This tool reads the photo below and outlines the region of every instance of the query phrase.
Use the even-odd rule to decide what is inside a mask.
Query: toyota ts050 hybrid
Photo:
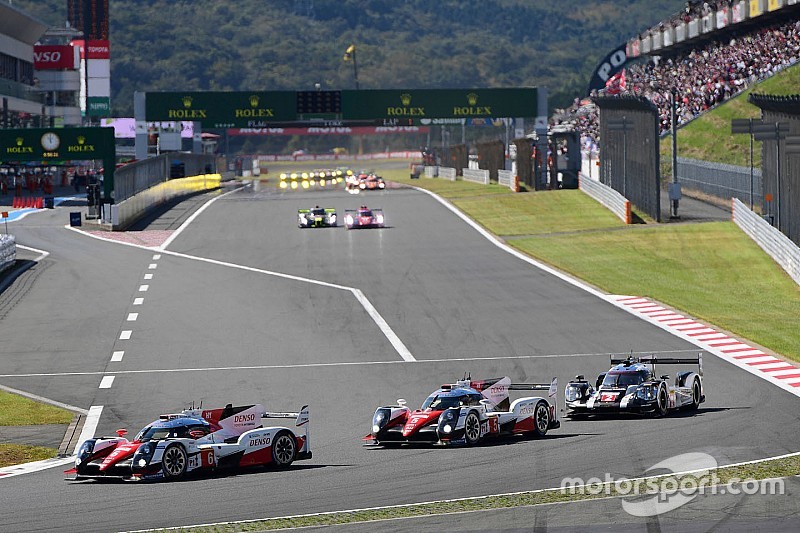
[[[382,209],[371,209],[363,205],[356,210],[345,210],[344,222],[347,229],[360,228],[381,228],[385,227],[385,218]]]
[[[669,411],[682,408],[695,409],[705,400],[702,378],[702,353],[696,359],[688,358],[629,357],[625,359],[611,358],[611,369],[598,375],[594,388],[581,374],[567,385],[565,393],[568,415],[574,417],[590,414],[609,413],[633,413],[663,416]],[[675,364],[697,365],[698,372],[689,370],[677,372],[673,382],[668,375],[657,375],[656,365],[677,365]]]
[[[302,228],[317,227],[335,227],[338,225],[336,212],[335,208],[321,208],[317,206],[311,209],[298,209],[298,227]]]
[[[410,410],[403,399],[398,400],[397,405],[377,408],[373,417],[371,433],[363,439],[366,445],[387,445],[409,443],[450,444],[476,445],[486,437],[524,434],[542,437],[550,430],[560,427],[557,411],[557,381],[555,377],[550,384],[514,384],[509,377],[482,380],[463,379],[453,384],[446,384],[431,394],[418,410]],[[510,401],[510,390],[548,391],[548,397],[525,397]]]
[[[312,455],[309,444],[309,411],[305,405],[299,413],[268,413],[261,404],[235,407],[229,404],[223,409],[187,409],[175,414],[165,414],[146,426],[130,441],[124,437],[126,430],[117,430],[118,437],[97,437],[84,441],[77,451],[74,468],[65,472],[68,480],[115,478],[136,480],[157,479],[178,479],[189,473],[268,465],[283,468],[288,466],[295,460],[310,459]],[[297,428],[302,428],[302,435],[286,427],[262,426],[262,418],[295,418]]]

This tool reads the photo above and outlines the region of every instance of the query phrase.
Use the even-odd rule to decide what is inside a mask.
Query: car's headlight
[[[449,424],[445,424],[443,428],[443,432],[446,433],[451,433],[452,431],[452,426]]]
[[[151,441],[142,444],[133,455],[132,464],[135,467],[144,467],[149,464],[154,454],[156,447],[156,443]]]
[[[336,216],[335,214],[331,214],[330,217],[331,222],[335,222],[337,217]]]
[[[638,388],[636,392],[637,398],[645,400],[651,400],[655,399],[656,395],[656,388],[648,385],[649,386],[643,386]]]
[[[390,413],[388,409],[382,408],[376,411],[373,417],[372,424],[372,428],[373,434],[377,434],[389,421]]]
[[[581,391],[580,387],[569,385],[565,391],[565,395],[566,401],[570,402],[577,401],[581,396]]]
[[[381,224],[384,222],[384,218],[382,214],[378,214],[376,218],[378,223]]]

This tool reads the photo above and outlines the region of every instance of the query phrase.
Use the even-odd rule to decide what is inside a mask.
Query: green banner
[[[343,118],[355,120],[360,119],[420,119],[447,118],[464,119],[506,117],[537,117],[537,88],[517,88],[501,89],[430,89],[342,91],[342,104]]]
[[[146,94],[145,117],[146,121],[200,121],[205,128],[231,128],[235,127],[254,128],[265,127],[271,122],[294,121],[296,117],[297,100],[295,91],[247,92],[150,92]]]
[[[86,115],[93,117],[109,117],[111,113],[110,106],[110,97],[88,97],[87,108]]]

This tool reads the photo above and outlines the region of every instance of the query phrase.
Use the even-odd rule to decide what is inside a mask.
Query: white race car
[[[305,405],[299,413],[285,413],[267,412],[261,404],[234,407],[230,403],[223,409],[187,409],[175,414],[165,414],[143,428],[131,442],[125,438],[126,430],[117,430],[118,437],[98,437],[84,441],[77,451],[74,468],[65,472],[68,480],[114,478],[142,480],[147,479],[178,479],[191,472],[211,471],[228,468],[233,469],[255,466],[270,465],[280,468],[289,466],[293,461],[311,458],[309,435],[309,411]],[[262,418],[294,418],[296,428],[302,428],[302,435],[290,428],[262,425]]]

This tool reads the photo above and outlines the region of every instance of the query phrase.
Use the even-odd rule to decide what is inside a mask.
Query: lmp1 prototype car
[[[359,181],[358,186],[360,190],[382,190],[386,188],[386,185],[384,179],[373,172],[372,172],[359,176]]]
[[[389,445],[418,443],[474,446],[488,436],[509,436],[521,434],[543,437],[548,430],[560,427],[557,411],[557,381],[555,377],[550,384],[514,384],[509,377],[481,380],[464,379],[452,384],[445,384],[427,398],[420,409],[412,411],[406,406],[406,400],[399,399],[397,405],[378,408],[373,416],[371,433],[364,438],[365,445]],[[546,390],[550,399],[542,397],[523,397],[510,402],[509,390]]]
[[[336,212],[335,208],[321,208],[317,206],[311,209],[298,209],[298,228],[321,227],[335,227],[338,225]]]
[[[143,428],[131,442],[125,438],[126,430],[117,430],[118,437],[99,437],[86,440],[78,449],[75,460],[75,467],[64,472],[69,480],[119,478],[131,480],[178,479],[189,473],[269,465],[279,468],[288,467],[293,461],[311,458],[308,428],[309,412],[305,405],[299,413],[268,413],[260,404],[236,407],[229,404],[223,409],[188,409],[175,414],[166,414]],[[261,418],[296,418],[296,427],[303,428],[302,436],[290,428],[262,426]]]
[[[599,375],[595,384],[596,390],[580,374],[575,380],[568,383],[565,393],[568,416],[575,417],[589,414],[612,413],[633,413],[663,416],[670,410],[683,408],[696,409],[705,399],[702,378],[702,352],[696,359],[686,358],[629,357],[625,359],[611,358],[611,369]],[[698,365],[698,372],[690,371],[677,372],[673,385],[668,375],[657,376],[656,365],[689,364]]]
[[[345,210],[344,222],[347,229],[360,228],[381,228],[385,227],[385,218],[382,209],[371,209],[363,205],[356,210]]]

